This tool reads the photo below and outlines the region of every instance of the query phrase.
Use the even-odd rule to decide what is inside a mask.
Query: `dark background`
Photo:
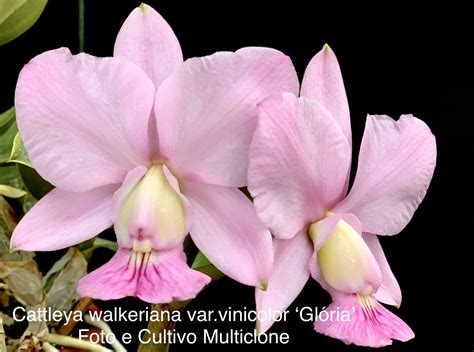
[[[434,177],[426,198],[405,230],[395,237],[381,239],[391,266],[401,285],[404,297],[401,308],[395,312],[413,328],[417,338],[407,343],[396,343],[384,351],[419,351],[431,347],[448,351],[470,351],[474,350],[473,293],[471,288],[473,281],[473,196],[472,183],[474,152],[472,37],[467,10],[452,3],[450,7],[416,9],[411,6],[370,6],[350,8],[343,4],[334,4],[333,9],[314,2],[309,8],[308,1],[269,2],[260,9],[255,4],[242,2],[170,1],[149,1],[171,25],[179,39],[186,58],[205,55],[220,50],[235,50],[244,46],[267,46],[276,48],[291,56],[301,78],[308,61],[325,43],[329,43],[338,56],[343,73],[351,110],[355,157],[362,135],[366,114],[384,113],[396,118],[403,113],[411,113],[427,122],[436,136],[438,145],[438,162]],[[78,51],[77,6],[75,1],[51,0],[42,16],[32,29],[16,40],[0,48],[0,112],[12,106],[16,80],[21,67],[36,55],[46,50],[66,46],[74,52]],[[116,35],[123,21],[139,1],[91,1],[85,0],[85,51],[96,56],[111,56]],[[289,322],[275,324],[271,331],[288,331],[291,337],[291,346],[233,346],[237,350],[299,350],[298,346],[317,351],[365,351],[369,349],[345,345],[341,342],[315,333],[311,323],[303,323],[293,313]],[[225,309],[230,306],[237,309],[254,307],[253,291],[226,278],[204,291],[188,309]],[[329,297],[311,280],[303,292],[290,308],[305,306],[323,307],[329,303]],[[204,328],[239,329],[251,330],[254,326],[249,323],[185,323],[178,324],[179,331],[194,331],[198,333]],[[136,331],[147,324],[111,324],[115,332]],[[140,309],[146,307],[136,299],[127,299],[120,302],[123,307]],[[190,351],[191,346],[172,346],[171,351]],[[117,302],[98,302],[105,309],[113,307]],[[101,260],[106,261],[110,253],[103,251]],[[207,350],[223,350],[218,346],[208,346]]]

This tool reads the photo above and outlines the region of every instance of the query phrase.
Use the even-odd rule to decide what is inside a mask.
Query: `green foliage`
[[[47,3],[47,0],[0,0],[0,45],[3,45],[13,40],[18,37],[26,31],[37,21],[44,9]]]

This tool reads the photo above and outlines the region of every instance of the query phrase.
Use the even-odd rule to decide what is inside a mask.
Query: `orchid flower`
[[[269,232],[259,220],[252,204],[238,189],[246,184],[249,145],[257,122],[257,103],[269,95],[298,90],[297,76],[289,58],[276,50],[264,48],[245,48],[234,52],[219,52],[207,57],[190,59],[184,62],[177,38],[165,20],[152,7],[141,5],[132,12],[123,25],[116,40],[113,58],[98,58],[85,54],[73,55],[65,48],[49,51],[35,57],[21,71],[15,97],[19,129],[32,163],[42,177],[57,187],[39,201],[18,224],[11,240],[12,249],[50,251],[78,244],[114,225],[119,249],[110,261],[81,280],[77,289],[81,295],[101,299],[114,299],[126,296],[137,296],[146,302],[161,303],[192,298],[210,281],[209,277],[188,267],[182,243],[189,232],[195,244],[218,269],[240,283],[262,287],[269,277],[273,261],[272,240]]]
[[[266,292],[257,289],[256,298],[258,311],[284,311],[302,290],[310,275],[332,296],[332,302],[327,308],[327,312],[347,310],[350,314],[350,321],[316,321],[314,327],[316,331],[349,343],[377,347],[391,344],[392,339],[406,341],[414,336],[412,329],[378,302],[398,306],[401,302],[401,292],[376,235],[396,235],[407,225],[425,195],[434,171],[436,160],[436,147],[435,138],[425,123],[410,115],[403,115],[397,122],[387,116],[368,116],[360,150],[357,173],[351,189],[347,195],[351,158],[351,130],[348,104],[339,64],[332,50],[326,45],[311,61],[305,73],[299,98],[291,93],[270,97],[260,104],[258,125],[250,147],[249,186],[258,215],[274,234],[275,265]],[[273,324],[273,320],[262,320],[258,322],[259,332],[265,332]]]

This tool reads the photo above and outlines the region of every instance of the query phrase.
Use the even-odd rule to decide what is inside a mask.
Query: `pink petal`
[[[265,287],[269,278],[273,263],[272,237],[260,221],[250,200],[237,189],[219,186],[194,183],[185,183],[181,189],[191,203],[194,213],[194,223],[191,229],[190,234],[195,244],[216,267],[227,275],[243,284],[260,287]]]
[[[16,227],[11,240],[12,249],[31,251],[50,251],[65,248],[87,240],[95,236],[112,225],[112,196],[118,185],[109,185],[88,192],[78,193],[67,192],[57,188],[53,190],[45,196],[24,216]]]
[[[177,38],[170,26],[152,7],[142,3],[139,7],[135,8],[124,22],[117,36],[114,49],[114,57],[122,57],[134,63],[143,69],[149,76],[157,88],[183,61],[182,52]]]
[[[361,220],[364,232],[385,235],[393,235],[398,233],[407,225],[416,209],[423,199],[425,195],[433,174],[436,163],[436,143],[435,138],[426,124],[422,121],[410,115],[403,115],[397,122],[387,116],[368,116],[360,152],[357,173],[353,186],[347,198],[334,208],[334,212],[349,212],[354,214]]]
[[[296,73],[290,59],[276,50],[263,48],[244,48],[235,53],[221,52],[206,57],[189,59],[162,84],[157,93],[155,107],[161,154],[170,161],[170,166],[180,179],[197,180],[224,186],[243,186],[247,184],[248,149],[257,121],[257,104],[270,94],[277,94],[287,91],[297,93],[298,83]]]
[[[344,185],[347,181],[351,158],[350,147],[339,126],[330,116],[327,110],[315,101],[304,98],[297,98],[291,94],[284,94],[280,96],[272,96],[261,103],[258,125],[249,151],[249,190],[253,196],[258,215],[277,238],[290,238],[312,222],[319,220],[326,212],[344,196]]]
[[[385,256],[384,252],[377,236],[372,234],[364,233],[363,237],[378,263],[382,273],[382,283],[378,290],[374,295],[377,300],[383,303],[399,307],[401,304],[402,296],[400,287],[395,277]]]
[[[328,110],[340,126],[350,145],[352,144],[351,139],[351,126],[349,108],[341,71],[335,54],[330,47],[326,44],[320,52],[315,55],[307,66],[304,76],[301,89],[301,96],[317,100],[321,104]]]
[[[366,302],[371,302],[362,305],[357,295],[341,295],[328,306],[327,311],[329,317],[334,317],[331,319],[320,319],[315,321],[314,327],[317,332],[340,340],[347,344],[353,344],[361,346],[376,347],[382,347],[392,344],[392,339],[398,340],[404,342],[414,338],[414,333],[408,325],[384,307],[374,299],[368,296],[365,297]],[[349,320],[343,319],[342,312],[349,312]],[[319,317],[324,317],[321,313]]]
[[[149,303],[169,303],[175,300],[181,301],[194,298],[210,281],[209,277],[197,271],[190,269],[186,263],[186,257],[181,247],[171,250],[146,253],[133,252],[129,249],[120,248],[110,261],[80,280],[77,290],[81,296],[104,300],[116,299],[128,296],[136,296]]]
[[[307,234],[304,230],[291,239],[287,240],[275,239],[274,244],[275,261],[272,273],[270,277],[266,291],[256,288],[256,297],[257,311],[260,312],[262,317],[266,316],[267,319],[262,319],[257,322],[257,329],[259,333],[264,333],[270,328],[278,317],[273,313],[278,312],[284,312],[303,289],[310,275],[308,262],[313,250],[312,245]]]
[[[15,102],[19,129],[32,162],[42,177],[64,190],[76,192],[85,191],[111,183],[120,183],[130,169],[139,164],[146,164],[148,156],[148,122],[154,98],[154,88],[152,83],[143,71],[133,64],[118,58],[97,58],[86,54],[72,55],[66,47],[44,53],[36,57],[21,70],[16,90]]]

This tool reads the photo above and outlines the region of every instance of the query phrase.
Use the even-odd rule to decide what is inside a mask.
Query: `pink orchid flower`
[[[145,4],[131,12],[120,30],[115,45],[113,58],[99,58],[84,54],[73,55],[65,48],[49,51],[36,57],[21,71],[15,97],[19,129],[32,162],[40,175],[57,187],[35,205],[18,224],[11,241],[13,249],[44,251],[60,249],[85,241],[113,225],[120,249],[110,261],[81,280],[77,290],[81,295],[101,299],[114,299],[126,296],[137,296],[147,302],[160,303],[193,298],[211,279],[187,266],[182,244],[188,232],[199,249],[224,273],[243,284],[258,286],[264,285],[270,275],[273,259],[271,235],[258,218],[252,204],[237,188],[246,185],[249,146],[257,121],[257,103],[269,95],[298,90],[297,76],[289,58],[276,50],[264,48],[245,48],[234,52],[219,52],[210,56],[183,61],[180,46],[171,28],[155,10]]]
[[[414,337],[412,329],[378,302],[399,306],[401,302],[401,292],[376,235],[396,235],[407,225],[425,195],[434,171],[436,160],[436,140],[424,122],[410,115],[403,115],[397,122],[387,116],[368,116],[359,156],[357,175],[351,189],[347,195],[351,158],[351,133],[349,109],[341,73],[335,54],[327,45],[311,61],[305,73],[299,98],[290,93],[268,98],[260,104],[259,122],[250,148],[249,187],[258,215],[274,234],[275,265],[266,292],[257,289],[256,298],[258,311],[285,311],[302,289],[311,274],[331,296],[333,302],[327,307],[328,313],[346,310],[350,315],[350,322],[334,319],[330,321],[316,321],[314,327],[317,332],[340,339],[346,343],[376,347],[392,344],[392,339],[406,341]],[[259,331],[264,332],[274,323],[271,319],[258,322]]]

